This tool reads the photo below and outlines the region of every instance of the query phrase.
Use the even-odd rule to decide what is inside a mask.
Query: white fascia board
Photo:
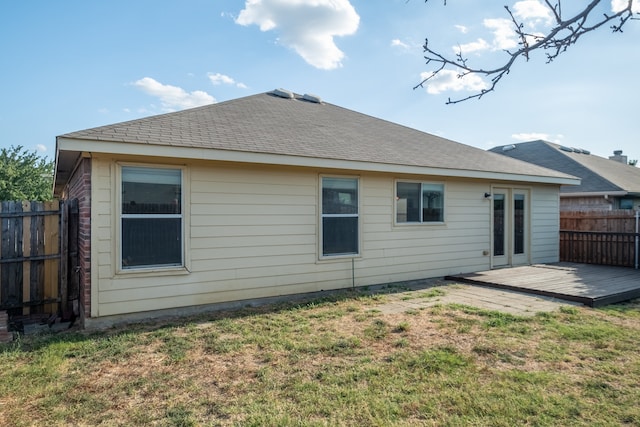
[[[378,163],[276,154],[225,150],[208,148],[184,147],[119,142],[71,139],[58,137],[59,150],[80,151],[94,153],[162,157],[263,164],[363,171],[388,173],[437,176],[510,181],[547,184],[580,185],[580,178],[542,176],[506,173],[487,171],[480,171]]]

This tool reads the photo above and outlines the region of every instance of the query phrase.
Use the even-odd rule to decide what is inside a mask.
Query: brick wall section
[[[8,326],[9,319],[7,311],[0,311],[0,343],[5,343],[13,341],[13,334],[9,330],[9,324]]]
[[[80,163],[63,191],[63,199],[77,199],[79,210],[78,250],[79,276],[79,290],[80,294],[79,307],[81,323],[85,317],[90,317],[91,311],[91,202],[91,159],[85,158],[80,161]]]

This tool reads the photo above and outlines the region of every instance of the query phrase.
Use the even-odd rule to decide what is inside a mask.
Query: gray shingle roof
[[[515,144],[515,148],[505,151],[502,146],[492,148],[490,151],[576,176],[582,178],[581,185],[561,188],[562,193],[582,193],[623,191],[631,193],[640,193],[640,168],[579,151],[569,151],[562,149],[560,145],[540,140]]]
[[[120,142],[153,146],[158,145],[226,150],[364,162],[505,173],[560,178],[571,178],[564,174],[505,157],[327,103],[308,102],[297,95],[292,99],[285,99],[268,92],[196,108],[66,134],[58,137],[68,139]]]

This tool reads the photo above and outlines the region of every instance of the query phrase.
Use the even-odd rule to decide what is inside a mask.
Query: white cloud
[[[398,39],[393,39],[391,42],[391,46],[394,47],[398,47],[404,49],[409,49],[409,45],[405,43]]]
[[[239,88],[245,89],[248,87],[244,84],[236,81],[232,78],[226,75],[219,73],[208,73],[208,77],[213,85],[219,85],[224,84],[229,85],[233,85]]]
[[[454,27],[459,30],[462,34],[466,34],[468,32],[468,28],[466,26],[462,25],[455,25]]]
[[[231,77],[218,73],[212,74],[214,73],[209,73],[208,76],[211,81],[214,85],[224,84],[228,84],[232,85],[236,82]]]
[[[493,51],[514,49],[518,47],[519,40],[514,28],[514,24],[510,19],[500,18],[488,18],[483,20],[483,26],[492,33],[492,38],[489,42],[483,38],[479,38],[475,41],[451,47],[456,53],[461,50],[463,54],[476,53],[489,50]],[[538,0],[523,0],[515,3],[513,8],[515,16],[531,29],[527,30],[530,34],[535,26],[540,23],[551,24],[554,19],[549,9]],[[529,35],[528,40],[530,44],[536,43],[535,37]],[[456,28],[464,29],[462,33],[466,33],[466,27],[460,26],[456,26]]]
[[[478,75],[467,75],[463,77],[459,77],[459,75],[456,71],[450,70],[441,70],[436,76],[431,78],[427,83],[427,93],[432,94],[438,94],[445,91],[462,91],[464,90],[477,92],[488,88],[487,84]],[[423,80],[433,76],[433,72],[425,72],[421,74],[421,79]]]
[[[194,107],[215,103],[216,101],[214,97],[203,91],[196,91],[188,92],[179,87],[169,85],[165,85],[149,77],[145,77],[133,83],[133,85],[148,94],[156,97],[160,99],[163,109],[169,111],[173,111],[177,109],[193,108]]]
[[[511,137],[516,140],[525,142],[529,141],[538,140],[543,140],[556,143],[560,143],[564,136],[560,134],[555,135],[551,135],[547,133],[530,132],[528,133],[522,133],[512,134]]]
[[[492,44],[495,50],[504,50],[511,49],[518,46],[518,42],[513,27],[513,23],[507,19],[499,18],[497,19],[486,19],[482,22],[486,28],[492,30],[494,37]]]
[[[460,51],[464,54],[467,54],[487,50],[491,48],[491,46],[488,42],[481,38],[480,37],[477,41],[468,43],[455,47],[456,52]]]
[[[334,69],[342,66],[342,61],[346,55],[336,45],[333,39],[337,36],[345,36],[354,34],[358,29],[360,17],[348,0],[246,0],[245,7],[240,13],[235,22],[242,26],[258,25],[261,31],[278,30],[280,35],[279,42],[293,49],[309,64],[320,69]]]
[[[538,0],[523,0],[515,3],[513,7],[514,13],[516,17],[526,21],[528,25],[534,26],[539,23],[549,25],[553,23],[554,17],[549,7],[543,4]]]
[[[36,147],[36,151],[41,152],[45,152],[47,151],[47,147],[45,145],[41,144],[37,144]]]
[[[627,7],[628,1],[629,0],[612,0],[611,3],[611,7],[613,12],[616,13],[622,10]],[[632,6],[632,11],[635,13],[640,13],[640,1],[638,0],[634,0],[634,2]]]

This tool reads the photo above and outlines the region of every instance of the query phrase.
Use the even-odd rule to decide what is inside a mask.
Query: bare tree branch
[[[609,3],[609,0],[591,0],[579,13],[567,19],[563,18],[561,0],[545,0],[545,4],[552,16],[555,23],[546,34],[535,34],[526,31],[525,23],[518,19],[507,5],[505,9],[513,25],[513,29],[518,41],[518,48],[514,51],[505,50],[506,60],[502,65],[494,68],[479,68],[469,65],[469,61],[459,46],[453,58],[447,56],[431,48],[427,38],[423,46],[426,63],[435,65],[435,71],[418,83],[413,89],[424,88],[426,84],[434,79],[445,70],[455,70],[458,78],[463,78],[469,75],[478,75],[489,79],[489,87],[481,90],[474,94],[454,100],[448,99],[447,104],[453,104],[472,99],[480,99],[489,92],[493,92],[502,78],[509,73],[515,61],[522,57],[527,62],[531,57],[531,53],[535,51],[544,51],[546,56],[546,62],[550,63],[563,53],[572,45],[576,44],[582,36],[606,25],[615,33],[622,33],[624,25],[630,20],[639,19],[637,13],[634,17],[633,6],[634,0],[628,0],[625,7],[614,13],[596,17],[595,8],[600,4]]]

